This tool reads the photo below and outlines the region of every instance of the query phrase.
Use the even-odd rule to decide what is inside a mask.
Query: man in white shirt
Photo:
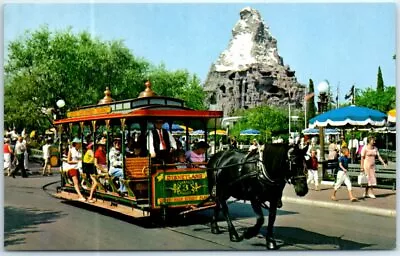
[[[355,137],[353,133],[351,136],[351,138],[348,143],[348,147],[350,151],[351,163],[356,163],[357,161],[357,155],[359,144],[358,140]]]
[[[163,161],[165,163],[172,163],[172,158],[171,152],[177,149],[177,145],[175,140],[170,132],[162,128],[164,121],[162,120],[156,120],[154,123],[154,128],[148,134],[148,149],[151,157],[159,161]]]
[[[17,159],[18,163],[16,168],[11,174],[14,178],[15,176],[14,172],[15,173],[19,170],[21,170],[21,176],[24,178],[28,177],[25,169],[24,166],[24,154],[26,150],[26,147],[24,143],[23,142],[23,137],[21,136],[19,136],[15,146],[15,152]]]

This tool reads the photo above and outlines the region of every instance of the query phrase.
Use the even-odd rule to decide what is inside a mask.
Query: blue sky
[[[303,84],[308,84],[309,78],[313,79],[315,85],[327,78],[334,92],[339,84],[340,102],[353,84],[358,88],[376,87],[377,69],[381,66],[385,85],[395,85],[395,61],[391,58],[396,51],[396,6],[392,3],[233,3],[208,3],[166,4],[154,3],[84,4],[68,3],[58,4],[50,3],[44,4],[22,3],[20,4],[5,4],[4,9],[4,53],[9,42],[24,34],[27,29],[34,30],[47,23],[51,30],[63,30],[71,26],[74,32],[88,31],[103,40],[122,40],[134,55],[143,57],[154,64],[164,63],[169,70],[184,69],[196,74],[204,81],[211,65],[228,45],[233,27],[238,20],[240,10],[248,5],[259,11],[265,23],[269,26],[271,34],[278,40],[278,50],[280,55],[296,74],[298,81]]]

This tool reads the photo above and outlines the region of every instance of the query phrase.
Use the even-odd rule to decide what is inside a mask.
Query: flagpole
[[[339,81],[337,86],[337,90],[336,103],[336,109],[339,108],[339,93],[340,81]]]
[[[304,122],[305,128],[303,129],[307,129],[307,102],[306,97],[308,93],[308,89],[307,86],[305,90],[304,103]]]

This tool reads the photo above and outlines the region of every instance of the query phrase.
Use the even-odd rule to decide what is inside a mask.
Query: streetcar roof
[[[184,101],[180,99],[169,97],[155,95],[144,97],[139,96],[138,98],[119,101],[113,101],[110,96],[110,92],[107,87],[105,94],[108,93],[103,100],[107,98],[107,101],[100,101],[98,105],[83,106],[75,110],[67,112],[67,117],[63,119],[55,120],[54,125],[79,122],[101,120],[116,119],[127,118],[129,119],[133,118],[154,120],[158,118],[195,119],[202,119],[221,118],[223,115],[223,111],[198,110],[191,109],[184,106]],[[150,83],[146,83],[147,91],[151,87]]]

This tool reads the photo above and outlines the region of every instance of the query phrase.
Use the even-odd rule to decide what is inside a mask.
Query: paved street
[[[226,229],[226,223],[221,216],[219,224],[224,232],[219,235],[212,234],[209,227],[210,211],[203,212],[178,221],[165,228],[155,225],[147,218],[133,220],[116,214],[105,213],[84,204],[61,201],[50,196],[48,192],[54,192],[57,184],[49,185],[46,191],[42,190],[43,185],[59,181],[59,176],[46,177],[33,175],[26,179],[5,177],[5,193],[4,210],[5,218],[4,245],[6,251],[25,250],[265,250],[264,227],[258,237],[238,243],[230,242]],[[395,192],[390,190],[376,190],[377,199],[360,200],[360,202],[352,203],[342,200],[331,202],[329,198],[331,190],[328,185],[321,191],[312,191],[304,198],[300,199],[292,195],[292,187],[288,186],[283,199],[284,206],[278,213],[275,229],[275,234],[281,250],[347,250],[392,249],[396,247],[396,218],[387,215],[352,208],[358,207],[379,208],[394,211],[396,198]],[[229,207],[238,231],[255,223],[254,215],[249,204],[238,202],[231,202]],[[338,193],[338,198],[346,199],[343,187]]]

